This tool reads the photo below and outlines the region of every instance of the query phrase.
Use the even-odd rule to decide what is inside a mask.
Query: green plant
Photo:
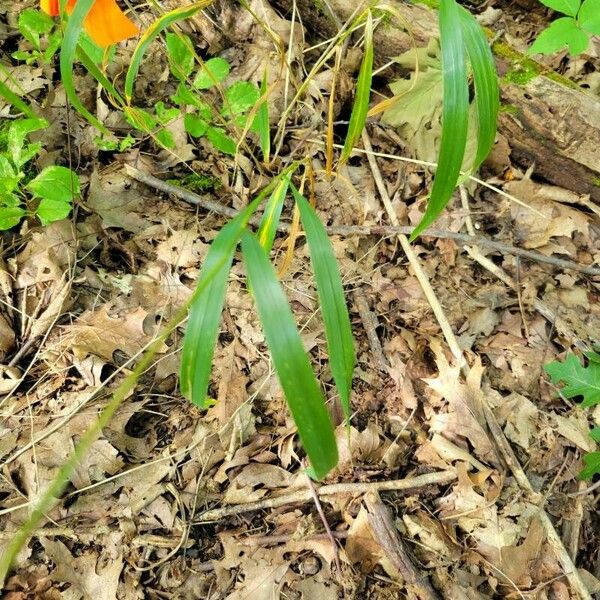
[[[40,11],[31,9],[25,9],[20,13],[18,21],[18,28],[24,39],[28,41],[32,48],[19,50],[12,53],[12,57],[20,61],[24,61],[28,64],[38,62],[49,63],[59,48],[62,38],[62,34],[60,28],[56,27],[54,20],[44,13]]]
[[[46,167],[36,175],[32,174],[31,163],[41,148],[41,144],[28,142],[27,135],[48,126],[44,119],[28,118],[15,120],[0,130],[0,230],[7,230],[17,225],[26,216],[37,216],[43,225],[65,218],[70,213],[74,197],[79,194],[79,179],[73,171],[65,167],[53,165]]]
[[[587,366],[583,365],[579,359],[572,353],[568,354],[563,361],[555,361],[546,365],[545,369],[554,384],[562,386],[560,393],[570,399],[577,397],[582,397],[580,407],[587,408],[600,404],[600,354],[593,352],[584,352],[588,362]],[[600,452],[591,452],[583,456],[585,466],[579,476],[583,479],[590,479],[595,475],[600,473]],[[596,442],[600,442],[600,427],[596,427],[590,431],[590,435]]]
[[[560,0],[539,0],[546,6],[564,15],[551,23],[537,38],[529,49],[529,54],[552,54],[566,47],[571,55],[577,55],[587,50],[592,35],[600,35],[600,0]]]

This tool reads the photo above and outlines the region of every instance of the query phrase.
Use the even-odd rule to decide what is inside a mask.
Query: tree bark
[[[502,102],[512,107],[512,111],[500,113],[498,130],[506,136],[512,149],[512,161],[526,169],[535,163],[535,173],[551,183],[581,194],[589,194],[595,201],[600,201],[600,98],[557,78],[544,75],[544,68],[540,64],[539,73],[523,84],[501,79]],[[414,40],[401,23],[395,19],[378,27],[375,34],[375,51],[377,64],[383,64],[416,45],[426,46],[430,37],[439,35],[437,12],[424,6],[405,3],[399,0],[387,0],[386,4],[390,5],[409,23]],[[367,4],[362,0],[297,0],[296,4],[303,23],[326,35],[334,35],[338,28],[337,23],[343,23],[360,7]],[[501,77],[513,68],[517,53],[509,50],[508,57],[496,56],[498,71]],[[274,0],[274,4],[286,13],[291,12],[293,0]]]

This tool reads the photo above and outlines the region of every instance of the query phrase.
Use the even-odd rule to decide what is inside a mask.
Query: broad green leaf
[[[194,114],[186,114],[184,118],[184,125],[186,132],[195,137],[200,137],[205,135],[209,127],[209,123],[202,118]]]
[[[40,35],[48,33],[52,30],[54,23],[51,17],[40,11],[31,9],[25,9],[19,14],[18,25],[19,30],[25,38],[33,45],[36,50],[40,51]]]
[[[331,420],[322,394],[305,351],[290,308],[274,270],[264,250],[253,235],[245,231],[242,237],[242,252],[249,282],[277,374],[298,430],[299,437],[310,461],[315,476],[319,479],[323,477],[337,464],[338,454]]]
[[[60,201],[52,198],[43,198],[36,209],[36,214],[44,226],[56,221],[66,218],[70,213],[72,206],[71,202]]]
[[[74,197],[80,193],[79,177],[72,171],[65,167],[53,165],[45,168],[40,174],[27,184],[27,188],[38,197],[51,202],[67,204],[71,203]]]
[[[0,81],[0,95],[10,104],[18,110],[30,118],[34,119],[38,117],[35,112],[26,102],[21,99],[21,97],[11,90],[5,82]]]
[[[467,10],[460,8],[460,16],[466,48],[473,73],[478,120],[478,147],[473,169],[476,170],[486,158],[493,147],[495,142],[499,104],[499,94],[498,77],[496,72],[495,61],[484,32],[472,15]]]
[[[583,480],[588,480],[592,478],[595,474],[600,474],[600,452],[591,452],[593,453],[588,453],[583,456],[583,459],[585,466],[579,474],[579,478]]]
[[[203,63],[194,80],[193,84],[196,89],[208,89],[221,82],[227,77],[230,71],[230,65],[226,60],[220,57],[215,57],[208,60]]]
[[[12,164],[4,154],[0,154],[0,202],[3,202],[5,197],[12,193],[16,188],[21,177],[19,173],[15,171]]]
[[[528,50],[528,54],[552,54],[562,49],[567,46],[571,55],[576,55],[585,51],[589,44],[589,40],[588,36],[578,25],[576,20],[571,17],[563,17],[552,22],[550,26],[541,33]]]
[[[597,442],[600,442],[600,427],[596,427],[590,431],[590,438],[591,436],[593,440]]]
[[[142,61],[148,47],[158,36],[163,31],[175,22],[191,17],[197,12],[210,4],[213,0],[200,0],[190,5],[179,8],[166,13],[152,23],[152,25],[145,30],[134,50],[126,76],[125,83],[125,96],[128,104],[130,104],[133,93],[133,87]]]
[[[26,214],[26,211],[22,208],[18,206],[4,206],[0,205],[0,230],[4,231],[16,226]]]
[[[238,81],[226,90],[225,95],[225,99],[222,112],[225,116],[235,117],[245,113],[253,107],[258,102],[260,95],[258,88],[253,83],[244,81]]]
[[[257,235],[258,241],[268,255],[271,251],[279,222],[282,209],[290,183],[290,177],[288,176],[282,179],[271,195],[268,201],[262,216]]]
[[[426,212],[410,237],[412,241],[434,222],[450,200],[459,177],[466,146],[468,127],[469,95],[464,43],[459,7],[454,0],[441,0],[439,14],[441,48],[443,71],[443,97],[442,130],[438,164]]]
[[[198,109],[199,116],[207,120],[210,120],[213,112],[210,106],[200,98],[197,94],[192,92],[184,83],[180,82],[175,94],[171,96],[171,100],[175,103],[180,105],[181,107],[190,106]]]
[[[14,121],[9,128],[7,138],[7,150],[10,158],[17,168],[21,167],[35,156],[41,147],[40,143],[32,144],[26,144],[26,137],[31,133],[47,127],[49,123],[44,119],[34,118],[32,119],[19,119]]]
[[[155,105],[155,111],[157,118],[158,122],[163,125],[167,125],[169,123],[174,119],[179,116],[181,112],[179,108],[175,107],[167,107],[163,101],[158,101]]]
[[[187,35],[179,33],[167,32],[166,37],[166,44],[170,70],[173,76],[182,81],[187,79],[193,70],[195,59],[193,47],[191,40]]]
[[[326,335],[330,368],[339,393],[344,415],[349,426],[351,416],[350,399],[352,388],[352,377],[355,365],[355,354],[353,336],[341,278],[335,256],[326,231],[315,212],[308,202],[292,184],[291,189],[300,211],[302,223],[305,232],[313,268]]]
[[[208,139],[215,148],[226,154],[235,155],[237,146],[235,141],[220,128],[212,126],[208,128],[206,135]]]
[[[540,0],[544,5],[558,12],[574,17],[576,16],[580,6],[582,0]]]
[[[96,0],[78,0],[67,22],[64,33],[60,56],[60,66],[61,80],[67,97],[74,109],[90,123],[105,135],[110,135],[108,129],[83,105],[75,88],[73,70],[80,35],[82,31],[84,21]]]
[[[578,15],[578,21],[581,28],[590,33],[595,35],[600,36],[600,0],[584,0]]]
[[[212,362],[225,295],[227,281],[235,249],[250,218],[264,197],[260,195],[247,206],[241,213],[222,228],[212,243],[201,269],[197,286],[203,290],[198,294],[191,307],[184,340],[180,372],[181,393],[202,409],[206,407],[206,395],[210,377]],[[209,276],[211,281],[206,281]]]
[[[567,398],[572,398],[576,396],[583,396],[582,407],[586,407],[593,406],[600,403],[600,363],[591,361],[587,367],[583,366],[578,358],[573,354],[568,354],[563,362],[556,361],[549,364],[545,365],[545,369],[554,384],[562,384],[561,393]]]
[[[340,158],[340,163],[345,163],[349,157],[354,146],[360,137],[364,128],[366,122],[370,98],[374,52],[373,45],[373,24],[371,12],[368,12],[365,30],[364,47],[364,55],[359,72],[356,89],[355,97],[346,137]]]

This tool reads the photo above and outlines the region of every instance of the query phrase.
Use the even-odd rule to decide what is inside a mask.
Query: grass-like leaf
[[[2,97],[10,104],[25,115],[30,118],[37,118],[35,111],[19,96],[15,93],[2,81],[0,81],[0,96]]]
[[[308,245],[324,323],[331,371],[339,393],[343,410],[347,423],[350,419],[350,399],[353,373],[355,365],[355,352],[350,320],[344,295],[344,291],[338,265],[326,231],[315,212],[308,202],[292,184],[291,189],[300,211],[301,219]]]
[[[373,42],[373,22],[371,13],[368,12],[365,30],[364,49],[364,55],[359,72],[354,102],[344,146],[341,153],[340,160],[340,164],[345,163],[348,159],[355,144],[361,135],[366,122],[369,105],[372,78],[374,53]]]
[[[426,212],[410,237],[411,241],[423,232],[441,213],[449,201],[458,180],[465,152],[467,136],[469,104],[469,95],[464,41],[459,7],[454,0],[441,0],[439,13],[440,36],[443,73],[443,100],[441,141],[437,169]]]
[[[170,11],[158,18],[142,35],[133,53],[126,76],[125,83],[125,97],[129,104],[133,95],[133,89],[136,77],[147,48],[158,35],[168,27],[177,21],[191,17],[197,12],[211,4],[212,0],[200,0],[192,4]]]
[[[260,244],[268,255],[271,251],[279,222],[282,209],[288,190],[290,183],[290,177],[286,175],[279,183],[271,195],[264,211],[260,224],[257,236]]]
[[[473,170],[477,169],[485,159],[491,150],[495,141],[499,103],[499,90],[497,73],[493,56],[484,32],[473,16],[465,9],[461,7],[459,11],[459,15],[463,31],[465,46],[473,73],[478,119],[478,146]]]
[[[242,234],[242,252],[249,282],[278,377],[297,427],[300,439],[310,461],[313,473],[319,479],[326,475],[337,463],[338,453],[331,420],[322,394],[301,341],[290,307],[266,253],[254,236],[247,231]]]
[[[195,299],[191,307],[183,347],[180,371],[180,384],[182,394],[202,409],[206,407],[206,394],[209,382],[215,346],[217,341],[218,329],[225,297],[227,282],[235,249],[250,218],[264,197],[259,196],[236,217],[223,227],[212,243],[199,274],[198,286],[203,285],[203,290]],[[205,285],[205,280],[210,272],[211,281]],[[215,265],[221,266],[215,271]]]
[[[96,0],[78,0],[67,22],[65,29],[61,48],[60,59],[60,68],[61,78],[65,91],[66,95],[74,109],[99,130],[106,135],[110,135],[108,129],[91,113],[85,108],[80,99],[75,88],[73,74],[73,67],[78,46],[79,37],[83,28],[83,24],[86,17]]]
[[[270,159],[271,143],[270,136],[269,105],[267,96],[268,86],[268,69],[265,69],[264,75],[261,83],[260,92],[262,100],[258,109],[255,121],[256,130],[259,136],[260,145],[263,155],[263,163],[268,164]]]

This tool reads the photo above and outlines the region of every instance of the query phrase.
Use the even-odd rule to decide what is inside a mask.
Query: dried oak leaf
[[[73,556],[65,544],[61,542],[41,538],[47,556],[55,563],[55,570],[49,575],[55,582],[69,583],[76,588],[80,598],[87,600],[116,600],[120,576],[123,569],[123,561],[121,556],[107,557],[105,563],[95,551],[89,551],[77,557]],[[73,598],[79,597],[70,593],[68,597]]]
[[[82,359],[91,354],[98,356],[109,361],[113,359],[113,355],[116,350],[120,350],[130,357],[138,353],[152,340],[153,336],[146,333],[144,329],[144,321],[149,313],[140,307],[134,310],[111,316],[111,305],[107,304],[95,311],[87,310],[73,324],[63,327],[59,338],[52,350],[65,350],[73,352],[78,359]]]

